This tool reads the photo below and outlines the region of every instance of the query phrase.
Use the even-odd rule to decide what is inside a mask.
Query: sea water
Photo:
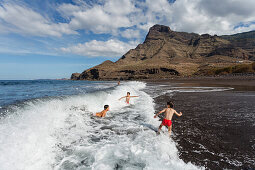
[[[97,169],[101,170],[114,169],[149,169],[153,170],[158,169],[204,169],[189,162],[187,163],[180,159],[176,144],[167,134],[157,135],[150,127],[157,127],[160,123],[158,120],[153,118],[155,112],[153,95],[157,95],[157,87],[148,89],[146,83],[137,81],[125,82],[118,86],[116,82],[98,82],[76,81],[0,81],[0,170],[32,170],[61,169],[65,170],[78,169]],[[105,104],[109,105],[110,109],[105,118],[92,117],[92,113],[102,111]],[[127,92],[140,97],[131,99],[130,105],[118,100],[121,97],[126,95]],[[200,89],[209,91],[213,89]],[[150,93],[153,89],[156,93]],[[188,89],[197,91],[199,89]]]

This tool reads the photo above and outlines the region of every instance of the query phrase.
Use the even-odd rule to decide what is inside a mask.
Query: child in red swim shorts
[[[172,124],[172,120],[171,120],[174,114],[176,114],[178,116],[182,116],[182,112],[178,113],[177,112],[177,111],[173,109],[174,106],[172,102],[167,102],[167,108],[164,109],[155,115],[154,118],[155,118],[160,114],[165,112],[165,116],[163,120],[158,129],[158,134],[160,133],[162,126],[166,126],[168,127],[169,137],[171,134]]]

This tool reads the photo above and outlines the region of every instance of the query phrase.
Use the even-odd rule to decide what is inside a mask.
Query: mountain
[[[71,79],[74,80],[119,80],[142,79],[157,79],[168,78],[178,76],[185,76],[202,75],[206,74],[208,70],[215,68],[222,68],[235,65],[241,62],[244,64],[251,64],[255,59],[255,31],[231,35],[218,36],[216,35],[212,36],[208,34],[201,35],[194,33],[179,32],[173,31],[168,27],[163,25],[155,25],[150,28],[144,42],[135,48],[130,50],[119,59],[118,61],[114,62],[107,60],[101,64],[84,71],[81,74],[77,73],[72,74]]]

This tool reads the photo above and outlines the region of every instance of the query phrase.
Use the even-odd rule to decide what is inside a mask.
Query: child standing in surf
[[[140,96],[130,96],[130,92],[127,92],[127,96],[124,96],[119,99],[120,101],[122,98],[126,98],[126,103],[129,104],[130,100],[131,97],[138,97]]]
[[[159,134],[161,130],[162,126],[168,126],[168,130],[169,136],[171,135],[172,123],[172,118],[175,113],[178,116],[182,116],[182,112],[178,113],[177,112],[177,111],[173,109],[174,106],[172,102],[167,102],[167,108],[164,109],[155,115],[154,118],[155,118],[160,114],[165,112],[165,116],[163,120],[158,129],[158,132],[157,133]]]

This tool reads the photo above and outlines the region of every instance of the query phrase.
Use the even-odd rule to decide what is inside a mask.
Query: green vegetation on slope
[[[251,63],[253,64],[241,64],[227,67],[219,68],[215,68],[209,69],[206,71],[206,75],[211,75],[209,76],[216,75],[221,75],[240,73],[251,73],[255,72],[255,62]]]
[[[219,36],[222,38],[228,40],[232,40],[247,39],[255,39],[255,31],[251,31],[249,32],[239,33],[237,34],[231,35],[227,35]]]

